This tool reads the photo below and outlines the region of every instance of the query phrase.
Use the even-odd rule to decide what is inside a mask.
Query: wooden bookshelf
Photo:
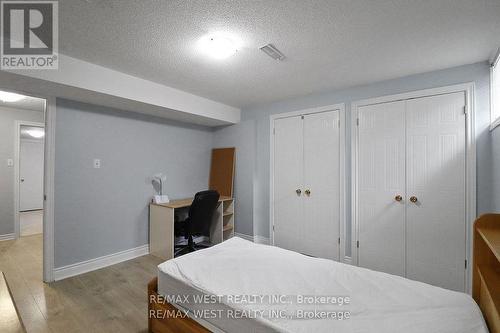
[[[498,261],[500,261],[500,227],[499,229],[489,228],[479,228],[478,231],[484,241],[488,246],[493,254],[494,254]]]
[[[500,214],[487,214],[478,218],[474,225],[474,234],[473,273],[473,297],[481,309],[489,328],[490,333],[500,333]]]

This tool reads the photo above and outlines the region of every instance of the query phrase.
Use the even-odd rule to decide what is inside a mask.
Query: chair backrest
[[[192,203],[189,210],[189,223],[187,227],[188,234],[192,235],[195,234],[205,234],[209,232],[210,226],[212,222],[213,215],[218,205],[218,201],[220,196],[218,192],[214,190],[207,190],[196,193]]]

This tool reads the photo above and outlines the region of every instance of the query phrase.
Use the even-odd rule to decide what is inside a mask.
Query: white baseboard
[[[54,277],[55,281],[60,280],[92,271],[112,265],[138,257],[149,254],[149,245],[147,244],[139,247],[126,250],[96,258],[73,264],[54,269]]]
[[[254,242],[254,243],[270,245],[270,240],[269,238],[257,235],[254,236],[240,233],[235,233],[234,235],[241,238]]]
[[[234,236],[236,236],[242,238],[249,241],[254,242],[254,237],[251,235],[244,234],[240,233],[236,233],[235,231]]]
[[[270,240],[269,238],[257,235],[254,236],[254,241],[255,243],[268,245],[270,244]]]
[[[15,238],[15,234],[13,233],[9,234],[0,235],[0,241],[14,240]]]

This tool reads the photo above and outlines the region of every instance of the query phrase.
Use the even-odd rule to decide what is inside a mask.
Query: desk
[[[174,258],[174,252],[175,240],[174,231],[175,211],[181,209],[191,206],[193,198],[186,198],[188,199],[173,200],[168,203],[162,204],[150,204],[149,250],[151,254],[166,260]],[[233,236],[234,234],[234,198],[221,196],[219,200],[219,204],[214,215],[210,230],[210,244],[217,244]]]

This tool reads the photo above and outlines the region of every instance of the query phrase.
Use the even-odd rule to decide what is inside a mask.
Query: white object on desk
[[[170,201],[167,195],[155,195],[153,199],[153,203],[158,204],[169,203]]]
[[[166,176],[162,173],[158,173],[153,176],[153,183],[155,182],[159,184],[159,195],[155,195],[153,198],[153,203],[158,204],[169,203],[170,200],[169,200],[168,196],[163,194],[163,185],[166,180]]]

